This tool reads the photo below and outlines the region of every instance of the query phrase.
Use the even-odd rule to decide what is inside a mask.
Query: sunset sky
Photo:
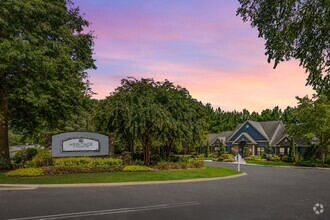
[[[259,39],[257,30],[251,28],[249,23],[245,23],[235,14],[239,3],[235,0],[226,1],[212,0],[110,0],[75,0],[75,6],[79,6],[85,18],[91,22],[90,28],[97,37],[94,48],[97,70],[89,71],[93,85],[93,91],[97,93],[94,98],[103,99],[120,86],[120,79],[130,76],[137,78],[146,77],[161,81],[167,79],[188,89],[193,97],[205,103],[209,102],[215,107],[220,107],[224,110],[241,110],[246,107],[249,111],[260,111],[266,108],[272,108],[277,105],[282,108],[296,105],[295,96],[311,95],[314,91],[309,87],[305,86],[307,74],[300,66],[297,60],[281,63],[274,71],[273,64],[267,63],[263,39]]]

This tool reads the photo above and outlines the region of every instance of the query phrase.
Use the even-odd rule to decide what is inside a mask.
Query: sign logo
[[[62,142],[62,147],[63,152],[67,152],[82,151],[99,151],[100,149],[99,142],[95,140],[87,138],[74,138]]]
[[[324,206],[322,204],[318,203],[316,203],[313,208],[314,211],[316,215],[321,214],[324,212]]]

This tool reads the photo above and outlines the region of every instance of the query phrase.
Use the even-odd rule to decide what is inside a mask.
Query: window
[[[280,147],[282,148],[278,149],[281,150],[279,152],[280,154],[284,154],[285,152],[285,148]]]
[[[263,155],[264,153],[264,147],[257,147],[257,155]]]

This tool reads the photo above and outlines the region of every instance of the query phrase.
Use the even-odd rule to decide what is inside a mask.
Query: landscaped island
[[[241,173],[234,170],[224,168],[210,167],[205,167],[205,163],[197,158],[187,157],[180,157],[176,162],[172,161],[160,161],[148,166],[143,165],[143,161],[139,160],[133,160],[124,156],[120,156],[116,158],[106,157],[80,157],[58,158],[52,158],[49,150],[40,148],[35,149],[29,148],[17,153],[13,159],[13,163],[16,168],[5,173],[0,173],[0,183],[13,184],[57,184],[61,183],[65,184],[74,183],[106,183],[123,182],[146,181],[179,180],[185,179],[208,178],[221,177]]]

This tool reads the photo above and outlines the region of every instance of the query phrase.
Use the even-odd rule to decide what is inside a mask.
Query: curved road
[[[6,190],[0,191],[0,219],[139,219],[154,219],[158,220],[191,219],[314,219],[330,219],[330,170],[246,166],[242,166],[242,171],[247,172],[247,176],[231,179],[204,182],[148,185],[105,187],[71,188],[42,188],[31,190]],[[235,166],[208,161],[207,165],[236,168]],[[315,214],[313,207],[318,203],[315,211],[321,214]]]

